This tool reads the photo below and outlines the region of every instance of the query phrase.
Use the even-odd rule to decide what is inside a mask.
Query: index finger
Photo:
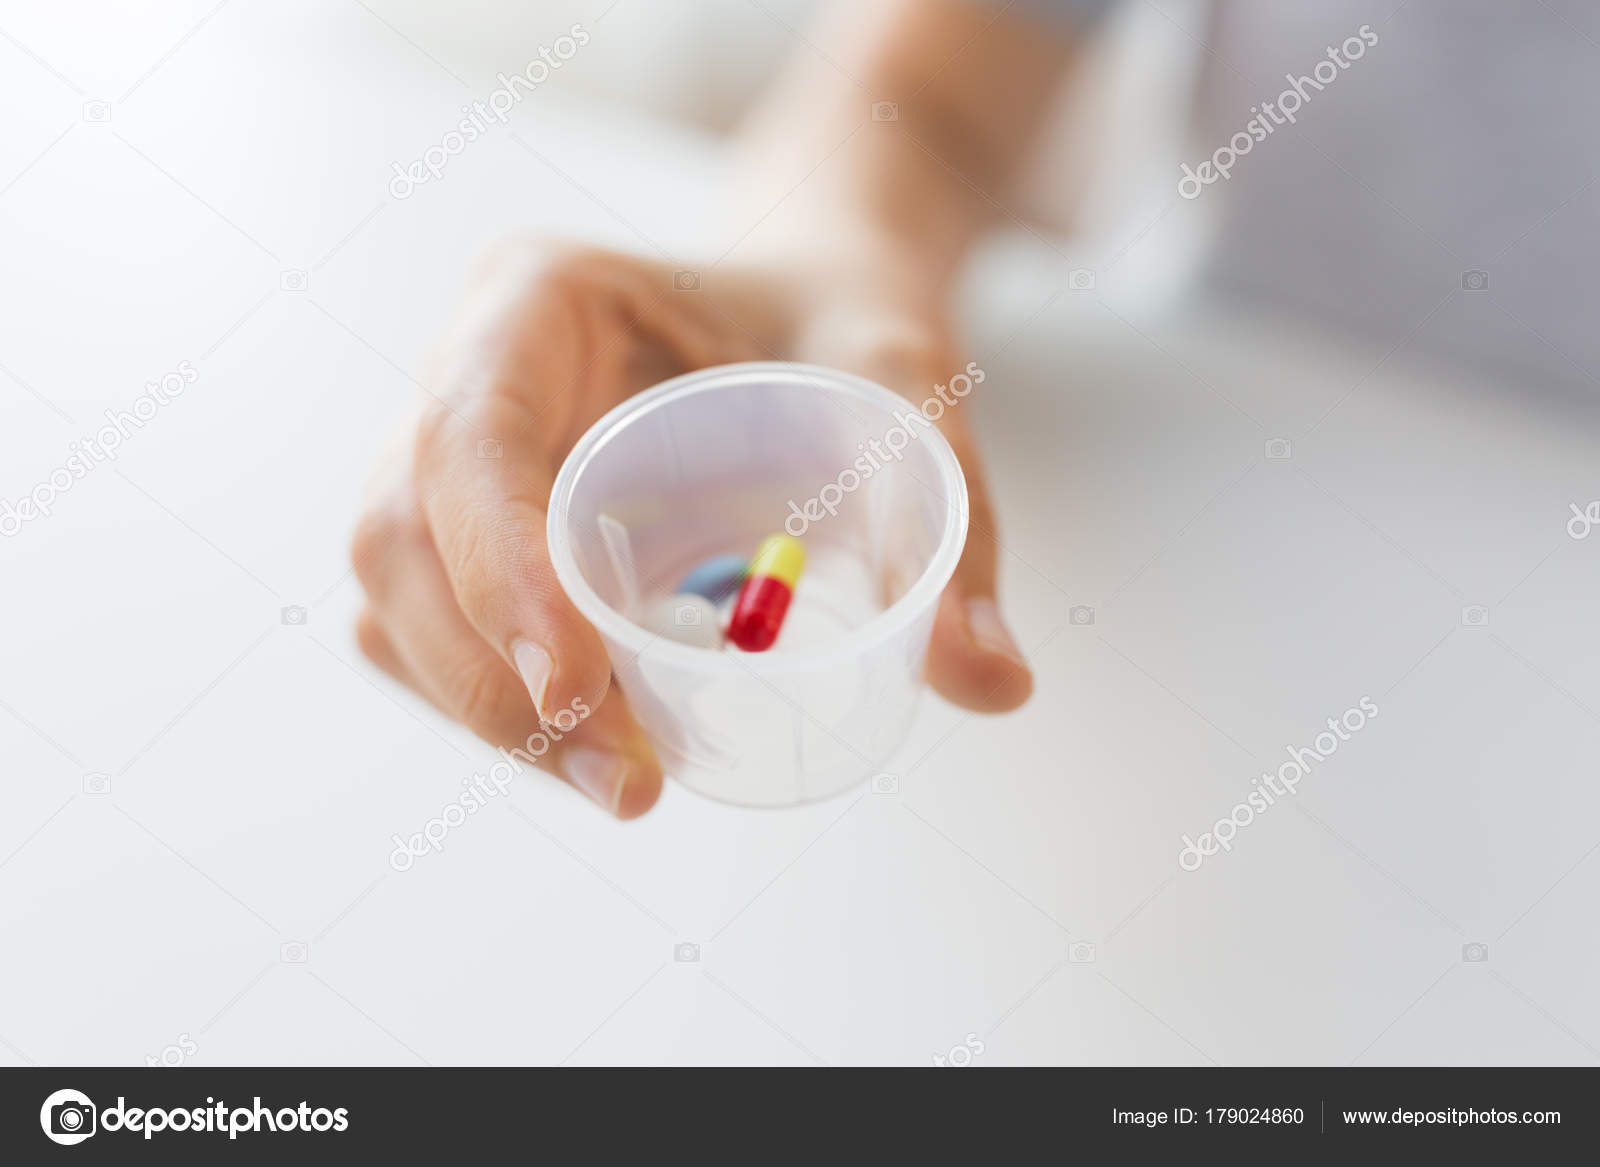
[[[560,587],[547,549],[546,512],[553,475],[545,453],[534,438],[525,406],[508,397],[489,397],[475,406],[472,426],[442,408],[430,415],[418,437],[417,470],[425,513],[458,605],[477,632],[514,667],[527,687],[541,720],[548,721],[577,700],[598,708],[608,688],[611,668],[604,643]],[[479,457],[480,432],[506,435],[496,457]]]

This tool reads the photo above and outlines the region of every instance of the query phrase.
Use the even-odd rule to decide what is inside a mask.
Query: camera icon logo
[[[1472,627],[1483,627],[1489,624],[1489,613],[1487,608],[1481,605],[1470,605],[1462,608],[1461,613],[1461,622],[1463,626]]]
[[[109,794],[111,790],[111,776],[102,772],[92,772],[84,776],[83,783],[83,792],[87,794],[100,795]]]
[[[1093,291],[1096,287],[1096,272],[1092,269],[1078,268],[1069,270],[1068,281],[1069,289],[1073,291]]]
[[[1292,455],[1292,446],[1289,438],[1271,438],[1265,442],[1264,453],[1266,459],[1277,461],[1289,460]]]
[[[487,438],[479,440],[477,444],[477,457],[481,460],[491,460],[503,458],[503,442],[499,439]]]
[[[40,1119],[42,1130],[51,1141],[60,1145],[76,1145],[95,1134],[97,1127],[97,1107],[85,1094],[75,1090],[63,1089],[50,1094],[41,1106]]]
[[[1076,605],[1069,609],[1069,622],[1076,626],[1087,626],[1094,625],[1096,621],[1095,609],[1087,605]]]
[[[898,778],[895,774],[880,773],[873,776],[871,780],[871,791],[876,794],[894,794],[899,792],[900,787]]]
[[[898,103],[883,101],[872,103],[871,110],[872,120],[876,122],[891,122],[898,121]]]
[[[1483,963],[1489,961],[1489,948],[1486,943],[1478,942],[1470,942],[1462,945],[1462,961],[1466,963]]]
[[[84,122],[93,123],[108,123],[111,119],[111,106],[109,102],[98,100],[91,100],[84,103],[82,110],[82,117]]]
[[[1489,283],[1489,276],[1486,271],[1479,269],[1473,269],[1462,272],[1461,284],[1462,290],[1475,291],[1487,290]]]
[[[286,626],[305,626],[308,622],[308,610],[302,605],[290,605],[282,608],[280,613],[281,623]]]
[[[675,624],[679,626],[699,626],[702,622],[702,611],[697,605],[686,603],[675,606],[673,618]]]
[[[1096,958],[1096,948],[1092,942],[1076,942],[1070,945],[1068,952],[1068,961],[1075,964],[1094,963]]]
[[[307,290],[308,284],[308,274],[304,270],[296,269],[290,269],[280,272],[280,288],[285,291],[292,292],[303,292]]]
[[[673,947],[673,960],[678,963],[696,963],[700,961],[700,947],[697,943],[679,942]]]
[[[674,273],[673,280],[673,286],[675,290],[690,291],[699,289],[701,285],[700,272],[692,270],[679,270]]]
[[[280,945],[280,962],[288,964],[302,964],[307,962],[308,956],[308,946],[305,942],[295,941],[289,941]]]

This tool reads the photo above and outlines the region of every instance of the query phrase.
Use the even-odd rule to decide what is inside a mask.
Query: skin
[[[1069,59],[1069,45],[1005,7],[944,0],[901,0],[875,6],[863,21],[859,5],[845,5],[817,43],[849,47],[834,67],[808,53],[796,59],[742,129],[742,199],[766,215],[726,260],[702,271],[698,290],[677,290],[670,264],[560,241],[520,240],[498,248],[476,276],[428,376],[431,396],[400,454],[380,469],[353,538],[352,560],[368,600],[356,626],[360,647],[374,663],[492,744],[514,748],[576,701],[592,711],[542,762],[619,819],[635,818],[657,802],[663,774],[611,674],[603,643],[558,586],[545,543],[545,509],[559,464],[586,428],[621,400],[667,378],[699,367],[745,360],[792,359],[859,372],[920,403],[970,360],[948,317],[949,290],[957,265],[989,220],[989,202],[975,187],[1002,187],[1015,168]],[[939,605],[927,667],[931,684],[953,703],[989,713],[1014,709],[1032,693],[1032,673],[995,609],[997,523],[966,409],[954,408],[939,423],[964,468],[971,499],[970,533],[963,557]],[[873,122],[869,110],[874,101],[898,102],[896,122]],[[477,456],[486,437],[504,444],[499,458]]]

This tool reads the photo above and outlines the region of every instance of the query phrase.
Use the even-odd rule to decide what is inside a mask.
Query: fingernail
[[[987,597],[975,597],[967,601],[966,609],[968,624],[974,642],[983,649],[1004,656],[1020,666],[1025,666],[1026,662],[1012,635],[1003,621],[993,600]]]
[[[531,696],[541,720],[548,722],[546,700],[546,695],[552,671],[552,662],[548,653],[530,641],[519,641],[513,648],[513,661]]]
[[[628,761],[623,755],[592,748],[574,746],[565,751],[561,762],[563,771],[575,786],[609,813],[616,813],[628,775]]]

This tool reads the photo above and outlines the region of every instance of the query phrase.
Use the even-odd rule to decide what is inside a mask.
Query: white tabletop
[[[531,775],[403,874],[389,867],[390,835],[420,830],[494,754],[362,663],[349,631],[360,598],[344,554],[362,483],[472,259],[508,230],[572,233],[695,259],[734,245],[754,219],[712,213],[723,157],[703,138],[540,92],[405,201],[389,195],[390,163],[417,159],[494,80],[456,72],[360,7],[241,3],[169,7],[90,34],[65,6],[5,7],[0,43],[0,496],[15,501],[161,375],[189,362],[197,380],[0,550],[0,1063],[909,1063],[1593,1063],[1600,1060],[1600,783],[1600,540],[1568,535],[1569,504],[1600,498],[1595,411],[1413,363],[1412,357],[1191,301],[1156,307],[1130,274],[1174,246],[1172,216],[1100,269],[1093,291],[1064,290],[1071,259],[1027,236],[992,247],[968,286],[971,354],[990,374],[976,410],[1005,522],[1004,599],[1038,677],[1034,701],[1008,718],[974,718],[930,696],[897,768],[899,788],[780,813],[727,809],[672,786],[648,817],[617,826],[553,780]],[[1363,697],[1380,713],[1196,872],[1179,869],[1181,835],[1198,836]]]

